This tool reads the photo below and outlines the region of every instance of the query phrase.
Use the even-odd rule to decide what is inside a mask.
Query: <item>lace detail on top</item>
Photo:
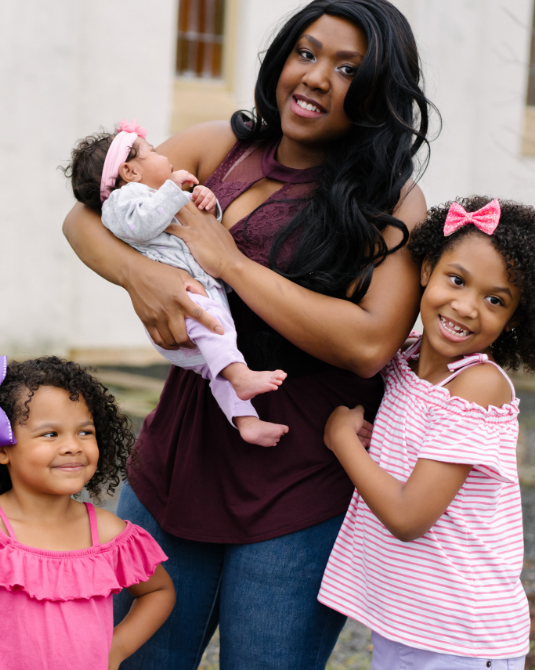
[[[319,171],[316,167],[305,170],[285,170],[290,173],[295,172],[297,181],[287,181],[259,207],[231,227],[230,231],[239,249],[249,258],[265,266],[269,266],[269,255],[274,241],[277,235],[304,205],[314,187]],[[239,140],[215,172],[207,179],[206,184],[216,195],[224,212],[229,205],[254,184],[272,173],[266,174],[269,164],[269,160],[273,161],[276,145],[263,142],[243,142]],[[278,265],[283,270],[288,267],[296,244],[296,236],[292,235],[285,241],[278,255]],[[264,154],[268,154],[272,158],[263,161]],[[302,173],[306,173],[308,181],[303,181]]]

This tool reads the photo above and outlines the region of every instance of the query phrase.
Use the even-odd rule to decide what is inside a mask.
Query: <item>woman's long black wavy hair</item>
[[[368,290],[375,267],[409,240],[407,226],[392,214],[404,187],[414,174],[416,153],[423,147],[426,151],[419,170],[421,176],[429,160],[429,112],[432,105],[422,91],[420,62],[412,30],[404,16],[388,0],[314,0],[287,21],[269,47],[262,62],[255,90],[255,110],[251,113],[242,111],[234,113],[230,125],[239,140],[274,139],[282,137],[281,121],[276,99],[277,84],[284,65],[299,37],[308,26],[324,15],[345,19],[362,29],[367,38],[368,50],[346,94],[344,110],[353,122],[350,132],[329,147],[322,169],[322,177],[311,199],[278,235],[271,249],[270,267],[296,283],[320,293],[345,298],[349,286],[357,279],[351,300],[358,303]],[[290,265],[284,272],[278,267],[277,259],[282,246],[294,233],[298,233],[299,241]],[[388,225],[398,229],[404,234],[401,243],[389,251],[381,234]]]

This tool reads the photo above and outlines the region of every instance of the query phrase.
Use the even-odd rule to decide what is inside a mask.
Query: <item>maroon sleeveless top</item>
[[[338,461],[322,442],[326,420],[336,406],[364,405],[367,420],[373,420],[384,390],[379,375],[371,379],[363,379],[350,372],[324,363],[303,352],[279,335],[246,306],[236,293],[230,293],[229,299],[238,334],[238,345],[251,369],[284,369],[289,375],[278,391],[257,396],[253,401],[261,419],[288,425],[290,430],[275,448],[264,448],[246,443],[229,423],[211,394],[208,382],[194,372],[172,367],[157,407],[145,420],[138,445],[139,465],[130,467],[129,480],[139,498],[165,531],[182,538],[206,542],[247,543],[271,539],[324,521],[346,511],[354,488]],[[297,170],[283,166],[275,161],[276,144],[238,142],[206,183],[217,195],[223,210],[252,184],[267,176],[285,184],[247,219],[237,222],[230,230],[241,252],[262,265],[268,265],[269,252],[276,234],[293,216],[313,189],[320,173],[318,168]],[[294,244],[290,238],[278,255],[281,268],[289,261]]]

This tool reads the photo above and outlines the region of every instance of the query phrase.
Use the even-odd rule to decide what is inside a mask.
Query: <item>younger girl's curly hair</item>
[[[66,177],[71,179],[74,196],[79,201],[100,215],[102,210],[102,203],[100,197],[101,180],[106,156],[112,142],[118,133],[96,133],[80,140],[71,152],[71,162],[65,167],[59,167]],[[132,147],[125,163],[136,157],[137,153],[136,149]],[[120,187],[121,179],[118,175],[112,191]]]
[[[0,406],[6,414],[11,424],[22,424],[28,419],[32,398],[37,390],[44,385],[63,389],[68,392],[72,401],[76,401],[81,397],[85,400],[94,422],[99,453],[98,465],[94,475],[85,487],[93,499],[98,499],[104,491],[111,494],[126,475],[126,463],[134,445],[135,439],[130,429],[130,420],[119,411],[114,398],[103,385],[77,364],[63,360],[55,356],[48,356],[22,362],[13,361],[8,364],[6,377],[0,386]],[[0,495],[12,488],[10,476],[6,465],[0,465]]]
[[[510,280],[521,289],[520,303],[516,313],[518,323],[512,331],[504,331],[491,346],[492,353],[498,364],[514,371],[522,364],[526,371],[535,372],[535,208],[511,201],[500,200],[501,214],[499,224],[491,237],[480,231],[473,225],[465,225],[450,236],[444,237],[444,224],[452,202],[431,208],[428,213],[428,218],[414,229],[408,247],[416,262],[420,263],[427,258],[434,268],[443,254],[451,249],[469,235],[479,235],[491,242],[504,261]],[[468,212],[475,212],[493,200],[485,196],[474,196],[469,198],[459,198],[455,200]]]

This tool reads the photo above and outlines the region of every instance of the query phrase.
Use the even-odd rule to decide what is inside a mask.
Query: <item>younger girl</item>
[[[285,425],[261,421],[250,400],[258,394],[276,390],[287,376],[282,370],[268,371],[252,371],[236,345],[237,334],[230,310],[224,284],[207,274],[195,260],[185,243],[172,233],[173,225],[178,226],[175,214],[191,200],[201,209],[216,212],[217,199],[207,187],[199,185],[197,178],[185,170],[175,171],[165,156],[158,153],[146,140],[146,131],[135,123],[122,121],[116,133],[90,136],[80,141],[72,153],[72,162],[64,171],[71,178],[75,197],[102,216],[102,222],[114,235],[151,259],[186,271],[205,288],[200,296],[189,283],[190,298],[224,326],[214,333],[193,319],[186,320],[187,335],[196,346],[195,350],[183,349],[167,351],[153,343],[156,349],[172,364],[194,371],[209,380],[212,393],[230,423],[237,427],[244,441],[266,447],[275,446],[288,429]],[[187,185],[197,184],[191,195],[181,189]]]
[[[447,670],[466,668],[522,670],[529,645],[530,620],[527,601],[519,578],[523,555],[522,517],[515,451],[518,432],[518,404],[512,383],[499,365],[516,370],[521,363],[529,370],[535,369],[535,209],[514,203],[476,197],[431,210],[428,220],[415,229],[409,246],[415,259],[422,262],[421,281],[424,291],[420,307],[424,334],[392,360],[383,371],[386,389],[370,441],[356,436],[363,428],[362,408],[339,407],[330,417],[325,430],[325,441],[351,477],[356,490],[327,567],[318,600],[370,627],[374,647],[373,670]]]
[[[4,670],[70,670],[76,668],[115,670],[159,628],[170,614],[176,598],[173,585],[161,562],[168,558],[146,531],[104,510],[71,498],[85,487],[95,499],[105,490],[112,492],[119,483],[133,440],[126,417],[120,414],[114,401],[101,384],[75,364],[51,357],[6,365],[5,355],[0,361],[0,609],[4,614],[0,648],[0,667]],[[124,621],[113,630],[112,595],[126,587],[136,600]]]

